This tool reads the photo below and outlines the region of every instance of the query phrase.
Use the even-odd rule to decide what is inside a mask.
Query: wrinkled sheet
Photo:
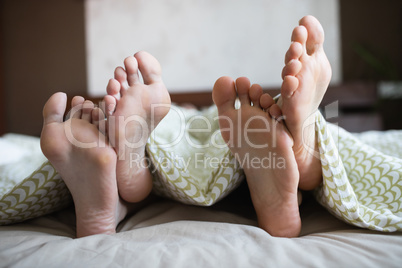
[[[256,226],[256,222],[252,207],[243,196],[236,193],[212,207],[199,207],[186,205],[164,199],[158,198],[122,222],[118,227],[118,232],[113,235],[96,235],[75,240],[75,219],[73,207],[52,214],[17,224],[6,226],[0,226],[0,267],[7,267],[228,267],[400,267],[402,260],[402,233],[381,233],[348,225],[331,215],[312,198],[306,197],[301,207],[301,213],[303,225],[301,236],[293,239],[273,237]]]

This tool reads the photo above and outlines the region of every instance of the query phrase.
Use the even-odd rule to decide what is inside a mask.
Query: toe
[[[108,116],[112,115],[114,112],[116,107],[116,103],[117,103],[115,98],[109,95],[106,95],[103,100],[103,103],[101,107],[102,110],[105,115]]]
[[[304,17],[299,21],[299,25],[301,25],[305,27],[307,31],[307,37],[306,46],[307,52],[310,56],[311,55],[319,49],[322,48],[322,45],[324,41],[324,31],[321,25],[318,20],[314,17],[309,15]]]
[[[250,98],[252,103],[253,103],[253,106],[260,108],[261,108],[260,103],[260,99],[263,94],[262,88],[261,86],[257,84],[253,84],[250,88],[249,95]]]
[[[289,75],[294,76],[298,74],[301,70],[302,69],[302,65],[300,61],[296,59],[292,59],[294,60],[289,61],[285,66],[282,71],[282,79],[284,79],[284,77]]]
[[[236,86],[237,94],[239,98],[240,102],[242,106],[248,105],[252,104],[250,102],[249,92],[250,88],[250,82],[248,78],[244,77],[239,77],[241,78],[236,79]]]
[[[282,116],[282,112],[280,108],[277,104],[273,104],[269,109],[269,113],[271,116],[273,118],[277,120]]]
[[[138,62],[138,67],[140,71],[144,81],[144,83],[148,85],[153,83],[160,82],[162,81],[161,74],[161,67],[159,62],[150,54],[144,51],[139,51],[141,52],[137,52],[134,56],[135,58]]]
[[[263,94],[260,98],[260,104],[261,108],[265,110],[267,109],[275,103],[275,102],[271,96],[268,94],[267,93]]]
[[[287,64],[292,60],[299,59],[302,55],[303,51],[303,47],[301,43],[297,42],[292,42],[288,50],[285,55],[285,64]]]
[[[81,119],[85,120],[86,121],[91,122],[92,120],[92,111],[94,108],[94,103],[91,101],[87,100],[83,103],[82,108],[82,112]]]
[[[219,113],[219,114],[223,114],[227,111],[235,109],[234,108],[234,107],[237,95],[236,93],[235,84],[232,78],[228,77],[220,77],[215,83],[212,94],[213,100],[218,109]]]
[[[285,98],[289,98],[293,95],[297,88],[299,84],[299,80],[294,76],[289,75],[284,77],[283,82],[281,88],[281,95]]]
[[[106,127],[105,124],[105,115],[102,110],[98,107],[95,107],[92,111],[92,119],[93,123],[98,129],[102,134],[105,134]]]
[[[73,107],[78,106],[83,104],[85,100],[82,96],[74,96],[72,100],[71,105]]]
[[[292,33],[291,41],[300,43],[302,46],[302,51],[305,51],[306,49],[307,35],[308,37],[307,29],[303,26],[302,25],[300,26],[295,27]]]
[[[121,67],[120,66],[116,68],[114,73],[114,77],[120,84],[120,94],[123,95],[124,95],[125,89],[126,91],[129,87],[129,85],[127,79],[127,74],[125,70]]]
[[[63,118],[66,108],[67,97],[65,93],[58,92],[51,96],[47,102],[46,103],[43,110],[44,124],[45,125],[53,123],[61,123],[63,122]]]
[[[107,89],[107,94],[113,96],[118,97],[118,96],[120,92],[121,86],[118,80],[114,79],[110,79],[107,86],[106,91]]]
[[[129,86],[132,86],[139,83],[140,81],[139,75],[138,72],[138,63],[136,59],[132,56],[128,57],[124,60],[124,62],[125,68],[127,76],[127,79]]]
[[[71,110],[69,113],[68,118],[81,118],[82,108],[82,106],[85,100],[83,97],[79,96],[74,96],[71,102]]]

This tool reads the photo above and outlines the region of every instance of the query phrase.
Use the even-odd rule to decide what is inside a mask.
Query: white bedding
[[[121,223],[115,235],[97,235],[74,240],[75,232],[75,220],[73,207],[68,209],[22,223],[6,226],[0,226],[0,267],[6,267],[301,267],[401,267],[402,259],[402,233],[382,233],[354,227],[339,221],[318,205],[314,199],[307,198],[301,208],[301,212],[303,224],[301,237],[291,239],[273,237],[257,227],[251,205],[247,202],[246,197],[240,190],[211,208],[190,206],[164,199],[158,198]]]

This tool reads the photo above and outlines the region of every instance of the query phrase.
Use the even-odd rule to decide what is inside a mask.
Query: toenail
[[[292,97],[294,95],[295,91],[292,91],[288,96],[288,98]]]
[[[117,105],[113,104],[109,104],[108,107],[108,111],[109,115],[112,115],[113,111],[114,113],[115,107]]]
[[[285,97],[287,98],[291,98],[293,94],[293,92],[290,92],[288,95],[287,93]]]
[[[124,89],[128,89],[129,87],[129,85],[127,81],[124,81],[122,84],[122,85]]]

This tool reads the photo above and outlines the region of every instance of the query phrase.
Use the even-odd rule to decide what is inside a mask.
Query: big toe
[[[64,128],[58,128],[59,124],[53,124],[56,123],[62,123],[64,114],[66,107],[67,97],[65,93],[59,93],[61,92],[53,94],[46,103],[43,110],[44,123],[41,135],[40,143],[42,151],[46,157],[50,160],[54,160],[61,159],[62,161],[63,154],[66,150],[62,146],[64,144],[60,138],[63,133],[64,135]]]
[[[233,79],[225,76],[218,79],[215,83],[212,94],[213,100],[215,104],[218,108],[218,110],[220,114],[225,113],[225,111],[232,109],[234,109],[237,95],[235,87],[235,84]]]
[[[322,48],[322,45],[324,41],[324,31],[322,26],[318,20],[314,17],[310,15],[304,17],[299,21],[299,25],[303,26],[306,28],[308,35],[307,39],[306,44],[307,53],[310,55],[317,51],[318,49]]]
[[[53,94],[46,103],[43,110],[44,125],[46,125],[52,123],[62,123],[64,115],[66,108],[67,97],[65,93],[59,92],[54,94]]]
[[[137,52],[134,56],[138,63],[138,67],[142,75],[145,84],[149,85],[150,84],[163,81],[162,80],[161,75],[161,68],[160,64],[155,57],[154,57],[150,54],[144,51],[139,51],[141,52]]]

